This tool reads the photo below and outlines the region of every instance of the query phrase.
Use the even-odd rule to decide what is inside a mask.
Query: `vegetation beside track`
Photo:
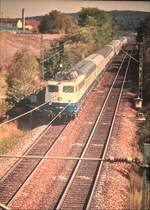
[[[140,123],[139,132],[139,143],[136,147],[138,148],[138,154],[140,154],[142,152],[144,155],[144,143],[146,143],[150,144],[150,87],[150,73],[149,69],[150,63],[149,56],[150,58],[150,41],[149,37],[150,31],[150,15],[145,21],[145,22],[138,27],[138,30],[137,41],[142,43],[143,45],[143,64],[142,68],[143,72],[142,96],[143,102],[143,106],[141,111],[143,112],[146,120]],[[144,173],[140,171],[138,171],[137,174],[142,175],[144,180],[143,183],[143,187],[141,183],[142,188],[142,192],[140,197],[143,197],[141,201],[141,205],[138,207],[141,209],[148,209],[147,203],[148,205],[149,201],[149,189],[148,180],[146,184],[148,186],[146,187],[144,186],[145,178],[146,180]],[[149,169],[144,169],[147,170]],[[145,195],[144,197],[142,196]]]
[[[142,125],[140,131],[140,136],[141,142],[145,142],[150,143],[150,87],[150,73],[149,69],[150,63],[150,36],[149,38],[150,30],[150,15],[143,24],[142,23],[138,29],[138,37],[139,41],[143,42],[144,50],[143,55],[144,53],[143,68],[143,106],[142,111],[143,111],[146,118],[146,119]]]
[[[0,153],[1,155],[7,153],[7,152],[12,150],[17,143],[19,142],[21,136],[22,137],[24,135],[24,131],[23,131],[18,128],[17,127],[15,123],[14,122],[7,125],[4,125],[0,127]]]

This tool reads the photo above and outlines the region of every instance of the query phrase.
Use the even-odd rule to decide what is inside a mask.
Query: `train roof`
[[[94,72],[95,67],[96,69],[96,64],[90,60],[88,60],[84,59],[84,60],[75,65],[75,68],[79,75],[82,74],[86,76],[88,76],[93,70]]]
[[[91,73],[95,70],[96,66],[97,65],[110,54],[119,43],[120,45],[120,43],[123,38],[121,36],[119,39],[111,41],[110,43],[106,45],[95,53],[92,54],[85,58],[74,66],[74,70],[78,73],[78,77],[74,79],[66,80],[61,80],[64,82],[74,82],[79,81],[81,76],[83,75],[85,78]],[[61,82],[56,80],[57,85],[59,83]],[[54,82],[52,79],[51,82]]]
[[[109,45],[106,45],[106,46],[98,51],[98,54],[102,55],[105,59],[112,50],[113,52],[113,46]]]
[[[75,66],[76,71],[80,74],[82,74],[86,76],[88,76],[96,67],[96,60],[95,62],[96,57],[101,60],[103,58],[107,57],[109,53],[113,50],[113,46],[109,45],[106,45],[106,46],[95,53],[89,56],[77,64]]]
[[[55,80],[51,80],[47,81],[47,85],[76,85],[76,84],[81,82],[81,80],[82,82],[85,77],[84,75],[79,75],[77,78],[69,80],[61,80],[59,81]]]

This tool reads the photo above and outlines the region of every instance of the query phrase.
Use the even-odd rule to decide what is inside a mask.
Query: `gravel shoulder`
[[[105,163],[104,170],[102,174],[103,185],[98,185],[96,191],[93,201],[92,205],[92,209],[101,209],[106,210],[110,209],[113,210],[120,209],[124,210],[125,209],[129,209],[133,206],[133,202],[131,199],[131,189],[132,191],[130,174],[132,169],[131,165],[122,163],[112,163],[114,164]],[[137,114],[134,108],[132,107],[133,105],[134,94],[130,92],[126,92],[125,99],[123,100],[119,109],[119,113],[117,117],[117,129],[114,130],[110,147],[108,149],[108,156],[119,157],[135,157],[133,150],[135,145],[137,144],[138,138],[137,134],[138,126],[136,115]],[[139,179],[138,175],[135,179]]]
[[[41,125],[43,126],[40,126],[36,128],[35,128],[31,131],[27,132],[19,141],[15,147],[14,147],[12,151],[8,152],[7,155],[19,155],[17,156],[23,155],[23,154],[32,144],[36,139],[41,132],[46,128],[46,125]],[[6,173],[9,168],[13,166],[13,165],[17,160],[17,158],[2,158],[4,159],[0,159],[0,177],[1,177]]]
[[[98,210],[102,209],[105,210],[109,209],[113,210],[124,209],[129,209],[132,205],[130,197],[131,190],[131,186],[130,173],[132,169],[130,165],[125,164],[121,163],[109,164],[104,165],[105,169],[102,175],[103,185],[98,185],[96,191],[92,204],[91,209]],[[59,162],[52,160],[54,161],[46,161],[38,172],[35,172],[32,177],[20,192],[21,194],[17,196],[16,201],[12,202],[11,206],[14,209],[19,209],[22,205],[26,210],[29,207],[43,207],[43,198],[49,193],[53,194],[52,189],[54,188],[56,176],[63,182],[66,177],[63,176],[63,168],[59,168],[59,164],[66,164],[63,160]],[[134,155],[133,147],[137,144],[138,138],[137,134],[138,128],[138,123],[136,119],[136,111],[133,107],[133,100],[135,95],[128,91],[124,91],[124,98],[121,103],[117,117],[117,127],[114,131],[112,137],[111,145],[108,149],[108,155],[116,157],[129,157]],[[69,131],[66,135],[67,137],[67,144],[65,140],[62,136],[61,150],[56,154],[59,156],[63,156],[66,150],[66,155],[69,154],[68,140],[71,147],[75,142],[73,137],[80,131],[80,126],[77,119],[71,122]],[[47,125],[44,125],[37,128],[33,129],[32,133],[27,134],[17,146],[10,154],[14,154],[20,155],[30,146],[37,136],[42,130]],[[4,174],[7,170],[15,161],[15,159],[4,159],[6,160],[1,160],[0,175]],[[82,114],[82,120],[86,120],[86,114]],[[53,151],[50,155],[52,156],[57,151]],[[53,168],[49,168],[50,164],[53,165]],[[51,201],[47,201],[44,206],[47,206],[47,202]],[[79,117],[81,117],[82,111],[81,113]],[[30,199],[32,194],[32,200]]]

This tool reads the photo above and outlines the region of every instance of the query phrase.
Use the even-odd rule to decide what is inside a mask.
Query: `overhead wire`
[[[51,50],[59,48],[59,50],[52,56],[50,56],[45,59],[39,62],[42,63],[54,57],[56,56],[54,55],[56,55],[63,50],[64,47],[61,47],[59,46],[57,47],[52,48],[49,50],[53,49]],[[72,40],[65,40],[67,41],[63,40],[58,40],[61,41],[64,43],[67,43],[68,41],[68,43]]]
[[[5,124],[9,123],[26,115],[33,112],[34,111],[51,102],[51,100],[55,99],[57,97],[56,96],[52,97],[48,102],[45,102],[36,107],[31,110],[28,111],[13,118],[4,122],[0,123],[0,127],[1,126]],[[68,105],[69,107],[70,103],[70,102],[64,107],[65,109],[61,109],[64,111],[66,109]],[[62,112],[57,113],[60,114],[58,116],[56,115],[58,117]],[[66,89],[68,90],[72,89],[70,88]]]
[[[62,49],[65,47],[62,47],[58,46],[60,47],[55,47],[51,49],[55,49],[59,48],[59,50],[53,55],[46,58],[41,61],[40,60],[40,64],[41,64],[50,59],[54,57],[59,53],[64,50]],[[79,35],[79,33],[74,34],[73,37],[72,35],[68,41],[68,39],[64,40],[58,40],[61,41],[64,43],[69,43],[73,41],[71,39],[77,35]],[[47,69],[46,73],[48,71]]]
[[[44,103],[43,103],[40,105],[36,107],[31,110],[17,116],[11,119],[1,123],[0,124],[1,127],[3,125],[11,122],[24,116],[34,111],[47,104],[48,103],[50,102],[46,102]]]
[[[47,102],[43,103],[40,105],[36,107],[31,110],[17,116],[11,119],[4,122],[0,123],[0,127],[1,126],[5,124],[9,123],[26,115],[33,112],[34,111],[40,108],[50,102],[51,102],[52,99],[55,99],[53,98],[51,98],[51,100]],[[43,60],[41,60],[43,61],[39,63],[41,63],[46,61],[54,57],[63,50],[63,46],[61,49],[57,51],[54,55],[47,58]],[[45,74],[47,72],[46,70]]]
[[[40,63],[46,62],[45,61],[50,59],[54,57],[59,53],[63,50],[62,49],[58,51],[57,51],[54,55],[47,58],[41,62]],[[46,73],[49,71],[47,70],[45,71],[43,72]],[[35,90],[35,92],[36,92],[36,91]]]
[[[62,49],[58,50],[55,54],[49,57],[44,59],[45,60],[40,61],[40,63],[42,63],[54,57],[59,53],[62,51],[63,51],[63,46]]]
[[[50,102],[51,102],[52,99],[55,99],[53,98],[52,97],[50,101],[42,103],[42,104],[36,107],[31,110],[28,111],[13,118],[4,122],[0,123],[0,127],[1,126],[5,124],[9,123],[26,115],[33,112],[34,111],[49,103]],[[42,62],[46,62],[45,61],[50,59],[54,57],[55,57],[55,55],[59,53],[61,50],[62,52],[62,49],[60,50],[52,56],[49,57],[43,60]],[[67,39],[66,43],[68,41]]]
[[[131,58],[138,63],[140,62],[132,56],[122,49],[120,50],[127,55],[127,56]]]
[[[149,164],[145,164],[137,158],[127,157],[115,157],[111,156],[103,158],[99,158],[85,157],[81,157],[65,156],[47,156],[31,155],[0,155],[0,158],[10,158],[32,159],[50,160],[56,159],[57,160],[72,160],[95,161],[105,162],[114,163],[118,163],[135,164],[139,166],[139,167],[146,168],[146,169],[150,168],[150,166]]]

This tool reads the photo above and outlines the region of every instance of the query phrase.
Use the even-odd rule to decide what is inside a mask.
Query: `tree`
[[[81,40],[83,40],[86,42],[90,41],[88,40],[93,40],[95,46],[100,47],[115,37],[117,31],[117,27],[115,23],[114,23],[112,19],[106,12],[102,11],[97,8],[82,8],[82,9],[79,14],[79,25],[83,28],[85,29],[86,27],[86,36],[82,33],[80,34]],[[85,30],[82,30],[82,32],[85,31]]]
[[[76,18],[71,15],[63,14],[62,17],[63,19],[62,20],[64,23],[64,30],[65,34],[72,34],[77,32],[78,28],[78,24]]]
[[[47,49],[44,54],[44,76],[45,80],[48,80],[54,78],[57,72],[60,71],[65,71],[69,69],[70,68],[69,59],[68,53],[65,51],[64,53],[64,47],[59,41],[59,46]]]
[[[44,15],[40,23],[39,27],[39,31],[42,33],[48,33],[50,28],[53,26],[51,26],[51,22],[49,16],[49,15],[46,14],[45,17]]]
[[[18,102],[26,96],[30,94],[35,90],[39,88],[40,84],[40,71],[38,62],[35,56],[29,53],[28,51],[24,50],[20,52],[17,52],[14,56],[10,66],[10,71],[8,77],[8,88],[9,86],[8,93],[8,97],[11,103],[15,103]]]
[[[48,14],[44,15],[42,20],[39,26],[39,31],[42,33],[58,33],[67,34],[74,33],[78,26],[77,27],[77,22],[75,18],[75,17],[72,16],[67,14],[62,13],[56,10],[54,10]]]
[[[82,8],[82,9],[79,14],[79,25],[83,27],[83,26],[90,25],[94,23],[94,25],[100,25],[104,23],[108,18],[107,14],[105,14],[107,13],[103,11],[98,9],[99,8]],[[92,19],[92,23],[91,21]]]
[[[142,42],[143,41],[144,31],[144,23],[142,22],[141,21],[137,28],[136,31],[137,29],[137,37],[136,38],[138,42]]]
[[[146,38],[147,36],[149,39],[150,31],[150,13],[149,15],[146,19],[144,24],[145,26],[144,30],[145,28],[144,32]]]

